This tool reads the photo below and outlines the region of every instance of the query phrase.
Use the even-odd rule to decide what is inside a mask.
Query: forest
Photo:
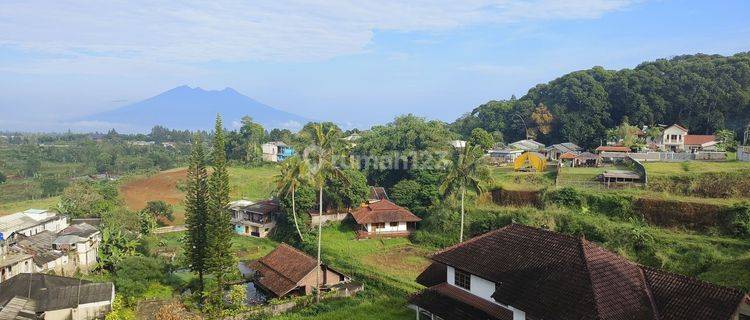
[[[678,123],[689,129],[692,134],[711,134],[722,129],[727,129],[740,133],[750,120],[750,53],[744,52],[729,56],[697,54],[680,56],[642,63],[633,69],[609,70],[599,67],[569,73],[547,83],[534,86],[522,97],[490,101],[477,107],[451,124],[451,129],[466,137],[476,128],[481,128],[509,142],[530,137],[546,144],[569,141],[588,148],[596,146],[606,138],[606,130],[625,122],[635,125],[667,125]]]

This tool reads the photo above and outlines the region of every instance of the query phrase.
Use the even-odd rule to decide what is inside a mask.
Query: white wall
[[[513,307],[500,304],[491,297],[495,290],[495,283],[472,274],[471,277],[470,293],[494,304],[496,304],[512,311],[514,320],[525,320],[526,318],[524,312]],[[464,289],[455,285],[455,270],[452,266],[447,266],[447,283],[453,285],[462,290]]]
[[[385,223],[385,227],[383,228],[375,228],[375,224],[367,224],[366,228],[368,232],[392,232],[407,231],[407,223],[405,222],[398,222],[398,226],[391,226],[390,223]]]

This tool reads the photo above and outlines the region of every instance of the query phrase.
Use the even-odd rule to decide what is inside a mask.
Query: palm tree
[[[309,174],[309,168],[307,162],[303,161],[300,157],[295,156],[285,160],[282,164],[280,174],[276,176],[275,180],[277,189],[280,195],[286,195],[291,194],[292,204],[292,211],[295,227],[301,241],[303,241],[302,235],[298,223],[296,212],[295,195],[295,191],[306,182]]]
[[[460,235],[459,242],[463,242],[464,222],[464,203],[466,191],[473,191],[480,195],[483,190],[483,184],[492,180],[491,179],[489,171],[482,158],[483,153],[480,146],[467,145],[462,151],[456,151],[450,163],[447,174],[439,190],[444,196],[449,196],[453,199],[456,195],[460,195],[461,207],[461,216]]]
[[[327,180],[333,177],[341,177],[343,182],[347,183],[346,179],[339,168],[334,163],[334,156],[338,150],[337,146],[338,138],[338,130],[331,127],[325,129],[319,124],[314,127],[314,132],[311,134],[310,139],[312,146],[307,155],[310,163],[310,179],[313,185],[318,189],[319,195],[319,212],[318,235],[317,258],[316,283],[317,288],[316,293],[316,302],[320,301],[320,280],[321,258],[322,231],[323,211],[323,188]]]

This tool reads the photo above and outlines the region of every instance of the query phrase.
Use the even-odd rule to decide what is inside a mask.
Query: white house
[[[675,124],[663,130],[662,139],[662,149],[667,151],[680,152],[691,151],[689,152],[704,151],[717,151],[717,143],[715,135],[690,135],[688,129],[676,124]]]
[[[68,220],[66,216],[58,215],[54,212],[46,210],[34,209],[28,209],[28,210],[1,217],[0,218],[0,240],[8,239],[12,238],[14,234],[22,234],[26,236],[31,236],[44,231],[56,232],[60,231],[68,226]]]
[[[586,240],[546,230],[516,224],[512,224],[439,251],[431,257],[433,262],[416,280],[427,288],[408,298],[409,308],[415,310],[417,319],[513,320],[552,319],[560,320],[605,319],[656,320],[663,319],[702,320],[744,320],[750,313],[750,297],[744,292],[733,288],[718,286],[692,278],[635,264]]]

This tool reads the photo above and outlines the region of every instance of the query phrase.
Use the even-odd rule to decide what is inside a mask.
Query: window
[[[385,228],[385,223],[377,223],[375,224],[374,225],[376,229],[381,229]]]
[[[390,222],[390,227],[398,227],[399,223],[397,222]]]
[[[455,273],[454,284],[459,287],[463,288],[467,290],[471,290],[471,278],[470,274],[460,270],[455,269]]]

